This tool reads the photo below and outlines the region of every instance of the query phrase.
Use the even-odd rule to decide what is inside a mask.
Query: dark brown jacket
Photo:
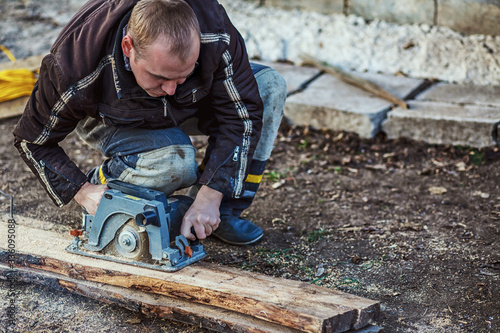
[[[122,29],[126,24],[131,10],[138,0],[91,0],[83,6],[63,30],[51,49],[51,53],[43,59],[39,78],[22,117],[14,130],[15,144],[24,160],[39,179],[55,203],[60,206],[68,203],[87,180],[87,176],[72,162],[58,144],[86,117],[98,118],[110,126],[150,128],[166,128],[176,126],[188,118],[196,115],[200,120],[200,130],[212,138],[200,182],[233,198],[238,198],[243,192],[243,183],[260,133],[262,117],[262,102],[259,96],[257,85],[251,70],[242,37],[230,22],[223,8],[214,0],[187,0],[197,15],[201,29],[201,49],[196,70],[183,84],[178,86],[175,95],[164,98],[152,98],[138,86],[132,73],[125,69],[121,47]]]

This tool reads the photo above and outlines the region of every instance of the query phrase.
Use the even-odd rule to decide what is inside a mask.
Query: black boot
[[[249,173],[245,181],[245,190],[242,196],[237,199],[224,199],[221,204],[220,211],[220,216],[221,222],[218,228],[213,233],[213,235],[225,242],[235,245],[247,245],[252,244],[260,240],[263,236],[263,230],[258,226],[246,219],[241,218],[242,211],[251,205],[261,182],[267,161],[262,161],[252,160],[250,167]]]

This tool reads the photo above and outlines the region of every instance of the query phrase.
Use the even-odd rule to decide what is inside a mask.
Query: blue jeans
[[[77,132],[84,141],[94,148],[99,150],[108,158],[93,174],[91,181],[95,183],[105,183],[107,179],[117,179],[126,182],[162,191],[169,195],[180,189],[188,187],[197,183],[197,163],[195,159],[195,150],[188,135],[202,134],[196,129],[196,118],[178,127],[154,130],[135,128],[115,128],[103,125],[100,121],[92,119],[83,120],[77,128]],[[282,77],[273,69],[269,67],[252,63],[252,68],[259,88],[259,92],[264,104],[263,125],[260,139],[254,153],[253,160],[265,162],[270,157],[283,114],[286,95],[286,84]]]

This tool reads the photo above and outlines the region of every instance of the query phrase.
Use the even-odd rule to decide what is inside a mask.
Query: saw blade
[[[130,260],[145,262],[151,262],[151,255],[149,252],[149,241],[147,233],[145,229],[138,226],[134,219],[129,219],[116,233],[115,238],[102,250],[103,254],[122,258]]]

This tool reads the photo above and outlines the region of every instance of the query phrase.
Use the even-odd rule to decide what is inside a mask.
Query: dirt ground
[[[289,126],[284,123],[255,202],[245,215],[265,229],[265,237],[256,245],[245,247],[229,246],[213,238],[204,241],[209,261],[287,279],[300,280],[380,301],[382,305],[382,315],[376,323],[388,332],[500,332],[500,150],[496,148],[478,150],[465,147],[438,146],[404,140],[388,140],[381,136],[370,140],[362,139],[350,133],[317,131]],[[151,318],[106,304],[35,285],[19,285],[18,331],[49,332],[205,332],[201,329]],[[18,118],[0,121],[0,189],[14,196],[14,214],[44,220],[50,228],[63,232],[80,225],[81,209],[74,202],[61,209],[53,205],[36,179],[23,163],[12,144],[12,130]],[[74,134],[64,142],[64,148],[84,171],[102,162],[102,157],[80,142]],[[204,151],[204,140],[193,137],[200,158]],[[1,212],[8,212],[8,200],[4,198],[0,201]],[[5,296],[5,287],[0,283],[0,295]]]

